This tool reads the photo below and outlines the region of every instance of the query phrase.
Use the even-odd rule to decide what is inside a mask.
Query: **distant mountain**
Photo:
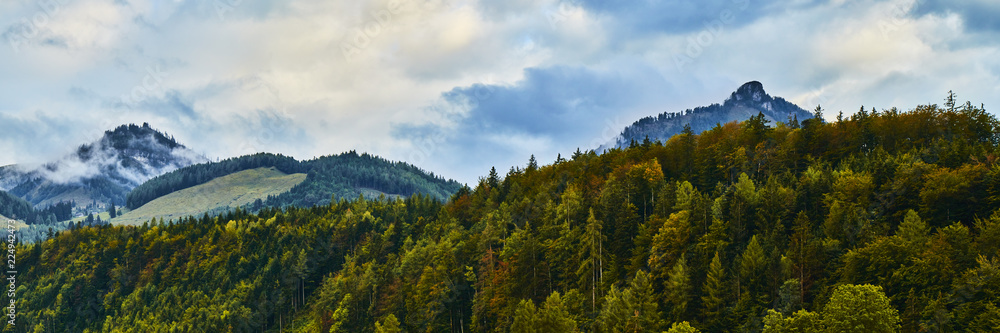
[[[765,118],[773,124],[777,122],[786,122],[790,119],[804,120],[812,117],[811,113],[779,97],[772,97],[765,92],[762,84],[757,81],[751,81],[742,85],[725,100],[723,104],[713,104],[708,106],[689,109],[682,112],[665,112],[653,117],[646,117],[639,120],[624,129],[622,133],[613,141],[601,147],[600,151],[615,147],[621,148],[629,146],[632,141],[642,142],[647,138],[653,141],[666,141],[674,135],[681,133],[686,125],[690,125],[694,133],[700,133],[710,129],[716,125],[736,121],[743,121],[762,113]]]
[[[75,152],[58,160],[36,167],[13,165],[0,168],[0,189],[25,200],[40,209],[63,201],[74,201],[82,206],[96,202],[100,205],[110,204],[123,205],[127,194],[135,187],[156,176],[186,166],[207,161],[207,159],[193,152],[166,135],[145,124],[139,126],[133,124],[121,126],[105,133],[100,140],[79,146]]]

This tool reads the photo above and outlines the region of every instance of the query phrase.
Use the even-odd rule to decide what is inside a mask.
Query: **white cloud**
[[[227,157],[252,151],[272,151],[305,158],[356,149],[415,163],[434,172],[472,183],[488,163],[501,169],[522,164],[532,152],[545,162],[580,147],[588,148],[601,133],[578,133],[573,131],[603,132],[609,118],[626,125],[639,117],[719,102],[743,82],[760,79],[770,93],[785,97],[808,109],[821,102],[831,118],[837,111],[854,112],[860,105],[909,109],[919,103],[938,103],[947,90],[956,90],[961,98],[990,105],[1000,105],[1000,48],[983,21],[966,24],[972,12],[954,8],[915,10],[911,0],[869,2],[845,1],[750,2],[744,10],[741,0],[718,0],[701,7],[658,2],[412,0],[243,2],[220,12],[211,1],[151,1],[65,0],[57,13],[48,14],[33,1],[0,2],[0,121],[0,164],[47,161],[123,122],[147,123],[167,131],[194,150],[215,157]],[[534,126],[529,122],[505,123],[503,130],[484,134],[482,139],[505,148],[470,162],[458,152],[466,148],[443,143],[431,153],[413,154],[420,136],[399,136],[392,128],[429,125],[447,126],[468,113],[427,112],[430,106],[442,103],[442,94],[479,84],[545,93],[545,87],[519,87],[528,68],[549,69],[562,67],[600,74],[593,79],[632,81],[635,92],[586,118],[569,118],[579,129]],[[122,107],[121,97],[150,87],[148,68],[158,68],[168,74],[130,107]],[[31,19],[38,14],[50,17],[34,37],[25,39],[21,18]],[[652,9],[670,9],[689,19],[668,20]],[[583,97],[569,94],[549,99],[569,106]],[[727,9],[735,16],[717,28],[713,25]],[[691,59],[680,71],[675,61],[680,54]],[[691,57],[692,40],[698,53]],[[583,85],[595,82],[561,82]]]

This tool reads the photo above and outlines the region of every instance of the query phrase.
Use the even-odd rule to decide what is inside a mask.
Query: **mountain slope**
[[[192,215],[199,216],[205,213],[221,212],[249,205],[258,200],[265,200],[270,196],[274,196],[286,192],[306,179],[306,173],[287,174],[273,168],[260,168],[241,171],[217,178],[203,184],[177,191],[155,199],[140,207],[112,220],[116,224],[140,224],[153,218],[175,220]]]
[[[13,165],[0,168],[0,188],[26,200],[36,207],[44,207],[63,201],[73,201],[83,204],[88,204],[96,201],[99,205],[114,203],[120,205],[124,203],[126,194],[135,187],[157,175],[206,160],[164,134],[145,125],[139,126],[133,124],[122,126],[104,133],[102,138],[93,143],[81,145],[74,153],[52,162],[36,167]]]
[[[12,218],[25,219],[33,223],[36,221],[31,221],[33,216],[37,214],[37,212],[31,204],[20,198],[3,191],[0,191],[0,216],[8,216]]]
[[[690,109],[677,113],[665,112],[655,117],[645,117],[626,127],[615,141],[604,146],[600,150],[615,147],[621,148],[626,147],[633,141],[642,142],[648,137],[651,141],[665,141],[674,135],[681,133],[686,125],[690,125],[693,133],[700,133],[710,129],[716,125],[747,120],[751,117],[761,114],[773,124],[777,122],[786,122],[790,119],[796,119],[800,121],[811,118],[812,114],[780,97],[772,97],[765,92],[762,84],[757,81],[752,81],[742,85],[725,100],[723,104],[713,104],[709,106]]]
[[[40,210],[35,208],[28,202],[18,197],[4,191],[0,191],[0,215],[22,220],[29,224],[50,223],[58,221],[69,220],[72,216],[72,205],[68,203],[59,203]]]
[[[191,166],[173,171],[154,178],[134,189],[127,197],[127,208],[137,209],[156,199],[181,190],[204,184],[214,179],[246,170],[261,168],[273,168],[287,174],[302,173],[307,175],[305,180],[283,193],[274,193],[257,208],[295,206],[308,207],[329,202],[333,196],[340,198],[354,198],[360,195],[384,194],[400,196],[409,196],[415,194],[426,194],[443,202],[460,188],[461,184],[425,172],[414,166],[400,162],[392,162],[376,156],[351,152],[329,156],[301,162],[286,156],[262,153]]]
[[[381,193],[406,197],[417,194],[427,195],[437,200],[445,201],[462,187],[462,184],[425,171],[415,166],[402,162],[393,162],[377,156],[351,151],[337,155],[326,156],[315,159],[301,162],[309,176],[305,181],[288,192],[265,202],[265,206],[276,207],[297,206],[306,207],[328,203],[332,197],[352,199],[364,194]]]

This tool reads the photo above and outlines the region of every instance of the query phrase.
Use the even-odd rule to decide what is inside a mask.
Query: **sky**
[[[532,154],[543,164],[609,142],[627,126],[641,117],[719,103],[744,82],[760,80],[769,94],[783,97],[810,111],[820,103],[831,120],[841,111],[848,116],[862,107],[913,109],[916,105],[940,104],[949,90],[995,114],[1000,101],[1000,2],[989,0],[783,0],[617,1],[595,0],[372,0],[368,1],[290,0],[10,0],[0,1],[0,165],[44,163],[64,155],[121,124],[146,122],[213,160],[258,152],[275,152],[303,159],[355,150],[417,165],[427,171],[473,185],[494,166],[502,173],[514,166],[524,166]]]

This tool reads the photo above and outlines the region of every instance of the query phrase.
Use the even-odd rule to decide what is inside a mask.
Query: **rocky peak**
[[[727,99],[726,103],[735,102],[740,102],[757,104],[762,103],[771,102],[771,97],[765,91],[762,84],[758,81],[750,81],[741,86]]]

